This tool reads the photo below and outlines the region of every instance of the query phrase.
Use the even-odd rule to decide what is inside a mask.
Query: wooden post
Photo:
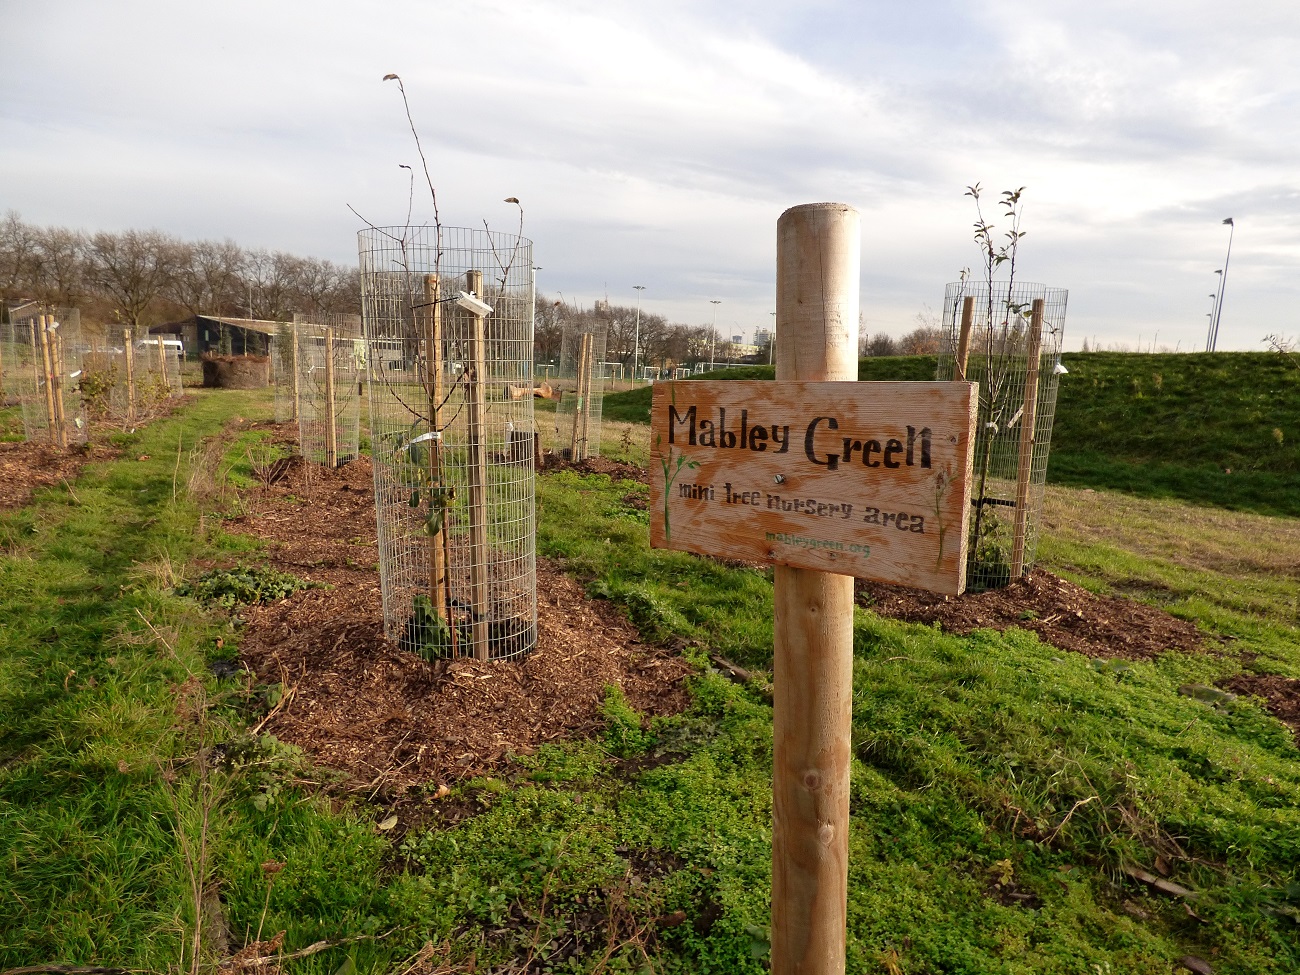
[[[334,395],[335,381],[333,331],[332,327],[326,326],[324,330],[325,364],[325,387],[324,391],[326,428],[325,432],[326,466],[332,469],[338,467],[338,444]]]
[[[39,396],[41,387],[41,363],[40,346],[38,334],[38,320],[34,320],[31,325],[31,361],[33,378],[32,397]]]
[[[49,336],[47,330],[48,315],[38,315],[35,321],[38,328],[43,370],[47,423],[47,427],[51,443],[62,445],[54,397],[54,377]]]
[[[970,337],[972,329],[974,296],[966,296],[963,300],[961,321],[954,373],[954,381],[961,382],[966,381],[969,352]]]
[[[292,382],[291,422],[298,422],[300,418],[300,387],[298,367],[299,363],[299,350],[298,346],[299,340],[297,321],[290,325],[291,333],[291,351],[290,362]]]
[[[774,567],[774,736],[772,920],[772,972],[776,975],[831,975],[845,971],[852,675],[853,578],[778,565]],[[857,211],[844,204],[823,203],[791,207],[777,221],[777,261],[776,380],[856,380],[861,224]],[[798,491],[797,478],[791,476],[784,487]]]
[[[64,397],[64,377],[66,369],[62,337],[59,331],[50,331],[51,353],[53,367],[55,411],[57,420],[58,440],[61,447],[68,447],[66,408]],[[49,321],[54,325],[54,318],[52,314]]]
[[[1035,299],[1032,304],[1027,354],[1027,372],[1020,434],[1017,476],[1017,490],[1013,539],[1011,579],[1019,579],[1023,575],[1029,511],[1029,500],[1035,439],[1036,415],[1038,394],[1042,320],[1044,311],[1044,299]]]
[[[128,328],[123,331],[124,339],[125,371],[127,390],[127,415],[128,421],[134,421],[136,399],[134,377],[134,363],[133,334],[132,329]]]
[[[486,405],[485,382],[486,373],[485,318],[469,311],[467,378],[465,390],[467,417],[468,506],[470,555],[472,639],[475,658],[482,660],[488,659],[489,618],[490,610],[488,571],[488,546],[486,490],[487,480],[486,453]],[[466,290],[476,295],[482,295],[482,272],[475,270],[466,271]]]
[[[570,460],[575,463],[585,459],[587,455],[586,442],[587,432],[585,419],[589,408],[589,390],[593,337],[591,333],[585,331],[581,336],[579,345],[575,397],[575,408],[570,451]]]
[[[586,460],[590,455],[590,424],[592,405],[591,397],[595,367],[595,351],[594,334],[588,333],[585,337],[584,372],[584,380],[580,393],[581,412],[582,421],[580,439],[581,460]]]
[[[161,334],[159,334],[156,339],[157,344],[156,348],[158,364],[162,383],[170,388],[168,373],[166,362],[166,355]]]
[[[440,434],[442,429],[441,414],[443,396],[441,315],[439,279],[435,273],[424,276],[424,299],[426,303],[426,314],[422,317],[424,350],[424,373],[423,380],[428,406],[428,417],[431,430]],[[449,538],[446,529],[446,510],[444,506],[443,528],[435,535],[430,537],[427,545],[428,579],[428,594],[435,613],[445,621],[451,620],[449,581],[445,570],[449,560]],[[438,493],[441,502],[442,479],[441,456],[442,444],[440,436],[430,441],[429,462],[427,477],[431,490]],[[457,636],[454,624],[450,626],[453,656],[456,651]]]

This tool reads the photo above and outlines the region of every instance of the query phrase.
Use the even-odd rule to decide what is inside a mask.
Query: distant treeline
[[[271,320],[292,320],[293,313],[360,312],[359,269],[326,260],[261,249],[246,249],[232,241],[185,241],[156,230],[88,233],[78,230],[30,225],[11,210],[0,223],[0,305],[28,299],[80,310],[83,321],[148,326],[201,313]]]

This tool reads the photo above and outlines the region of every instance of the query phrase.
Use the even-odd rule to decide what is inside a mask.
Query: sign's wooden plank
[[[749,561],[790,565],[955,594],[964,590],[976,399],[975,383],[855,382],[680,381],[657,384],[652,395],[651,546]]]

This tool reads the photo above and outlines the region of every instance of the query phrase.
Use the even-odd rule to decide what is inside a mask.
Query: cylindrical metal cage
[[[276,423],[298,422],[299,396],[297,362],[297,347],[295,335],[295,323],[282,322],[277,324],[276,332],[271,339],[269,348],[272,374],[273,396],[273,418]]]
[[[358,388],[361,367],[365,357],[361,349],[360,316],[340,314],[321,314],[308,321],[299,321],[293,326],[297,339],[297,396],[300,448],[303,457],[310,462],[334,468],[358,457],[360,404]]]
[[[968,588],[976,591],[1005,585],[1032,568],[1040,529],[1043,494],[1058,387],[1067,291],[1030,283],[982,282],[966,281],[946,285],[943,318],[945,341],[939,360],[937,379],[946,381],[961,377],[979,384],[979,407],[975,442],[967,578]]]
[[[536,643],[536,599],[533,400],[518,391],[532,388],[532,242],[510,235],[458,228],[398,227],[369,229],[359,234],[363,316],[385,626],[389,638],[426,657],[512,658],[528,653]]]
[[[563,392],[555,411],[553,449],[558,456],[576,462],[600,455],[605,359],[608,325],[602,322],[566,324],[562,332],[557,386]]]
[[[13,384],[20,402],[26,439],[30,442],[45,442],[61,447],[86,441],[88,431],[80,394],[81,362],[83,350],[78,310],[42,308],[28,314],[15,316],[5,334],[8,338],[6,358],[6,371],[14,369]]]

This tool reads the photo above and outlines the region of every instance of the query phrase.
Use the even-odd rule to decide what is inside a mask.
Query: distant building
[[[272,321],[214,316],[197,315],[190,319],[156,326],[149,329],[151,335],[178,335],[183,343],[187,357],[196,358],[207,352],[227,352],[234,355],[269,355],[271,340],[285,323]]]

